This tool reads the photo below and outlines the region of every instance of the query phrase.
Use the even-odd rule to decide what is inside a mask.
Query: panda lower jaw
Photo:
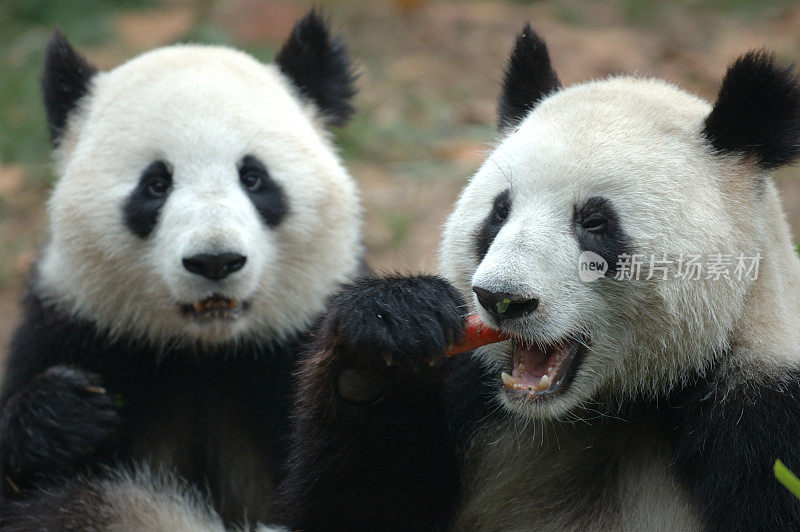
[[[511,374],[505,372],[501,372],[501,380],[507,391],[512,397],[545,399],[553,395],[564,392],[568,387],[576,371],[582,356],[585,352],[588,342],[581,340],[564,341],[541,349],[535,346],[528,347],[516,340],[513,343],[513,358]]]
[[[189,304],[180,304],[180,312],[182,316],[196,323],[205,324],[222,321],[234,321],[240,317],[242,313],[249,309],[249,302],[242,302],[238,300],[225,297],[218,294],[216,294],[206,299]]]

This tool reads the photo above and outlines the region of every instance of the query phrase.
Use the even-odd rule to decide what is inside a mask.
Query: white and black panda
[[[730,65],[714,106],[661,80],[623,76],[562,88],[543,41],[527,26],[518,38],[508,66],[499,107],[502,139],[463,191],[445,227],[440,259],[444,277],[396,277],[359,281],[335,296],[323,324],[317,350],[303,361],[289,472],[282,489],[290,528],[308,530],[368,526],[378,530],[528,530],[595,529],[640,530],[797,530],[800,526],[800,503],[772,475],[776,458],[800,472],[800,262],[792,245],[771,172],[800,156],[800,78],[763,51],[748,52]],[[513,338],[428,367],[461,332],[463,314],[474,313]],[[626,256],[674,260],[653,276],[622,275]],[[700,278],[677,279],[680,254],[701,256],[707,265]],[[714,256],[747,258],[745,275],[736,275],[737,258],[725,276],[707,278]],[[591,283],[580,279],[579,258],[588,251],[605,273]]]
[[[220,46],[178,45],[152,50],[110,71],[100,73],[75,52],[62,34],[56,33],[48,45],[42,82],[59,177],[49,202],[49,238],[33,270],[22,323],[13,338],[0,398],[0,461],[5,529],[171,528],[181,504],[208,498],[225,523],[238,525],[270,519],[275,483],[284,465],[289,375],[300,347],[333,290],[361,271],[360,205],[355,184],[342,165],[331,142],[328,126],[343,124],[351,114],[355,78],[344,43],[330,34],[321,15],[313,10],[299,20],[272,64],[263,64],[247,54]],[[168,478],[177,476],[189,484],[182,494]],[[196,516],[219,523],[217,515]],[[108,466],[118,471],[98,477]]]

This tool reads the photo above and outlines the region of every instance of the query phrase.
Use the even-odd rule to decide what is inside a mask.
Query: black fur
[[[393,355],[397,364],[420,364],[422,360],[443,353],[447,345],[457,340],[462,332],[463,318],[466,307],[459,293],[443,279],[433,276],[405,277],[365,278],[356,281],[333,296],[330,303],[332,310],[322,322],[321,335],[329,341],[339,341],[358,357],[361,364],[369,366],[373,364],[384,365],[381,356],[388,352]]]
[[[48,118],[49,130],[52,142],[57,145],[66,125],[69,114],[76,106],[78,102],[89,90],[92,78],[98,71],[73,49],[65,37],[60,31],[56,30],[49,41],[45,54],[45,64],[41,82],[46,110]]]
[[[228,485],[230,471],[256,467],[242,450],[248,448],[270,465],[267,470],[253,472],[254,478],[266,477],[258,503],[264,507],[269,504],[269,478],[280,479],[285,450],[283,438],[287,422],[288,381],[299,338],[272,347],[247,343],[204,348],[193,346],[163,350],[129,338],[112,339],[89,323],[71,318],[44,304],[35,294],[27,297],[25,319],[13,338],[0,399],[0,475],[4,480],[1,494],[10,500],[25,500],[33,486],[56,486],[62,477],[97,473],[102,466],[147,459],[154,445],[171,449],[181,460],[167,465],[196,486],[207,487],[213,502],[228,523],[244,519],[241,488]],[[248,507],[249,518],[264,517],[264,508]],[[236,440],[231,442],[225,427],[236,427]],[[173,415],[166,410],[174,404]]]
[[[366,279],[347,287],[331,301],[331,310],[322,323],[318,344],[303,360],[297,384],[290,473],[280,495],[286,525],[295,530],[432,530],[444,527],[454,507],[457,480],[455,450],[442,409],[441,375],[451,360],[430,366],[427,362],[443,353],[446,343],[459,337],[461,331],[463,302],[457,292],[440,278],[424,276],[408,278]],[[372,401],[355,403],[343,400],[337,392],[337,379],[352,368],[371,371],[386,387]]]
[[[479,261],[483,260],[495,238],[505,223],[510,213],[512,207],[512,203],[510,197],[510,190],[506,189],[495,197],[491,211],[484,220],[474,237],[474,249]]]
[[[278,183],[272,179],[264,165],[255,157],[248,154],[242,161],[239,167],[239,176],[245,189],[254,205],[266,224],[275,227],[284,219],[288,212],[288,203],[283,190]],[[255,183],[255,186],[247,186],[246,184]]]
[[[108,521],[112,514],[103,507],[103,494],[97,492],[97,483],[93,481],[69,480],[51,489],[45,494],[6,503],[3,507],[3,516],[0,521],[5,532],[22,532],[36,530],[47,532],[62,530],[76,531],[81,530],[108,530],[110,525]],[[104,517],[98,519],[98,514]]]
[[[172,177],[168,166],[162,161],[155,161],[145,169],[136,187],[129,196],[124,207],[124,221],[128,228],[136,235],[141,238],[147,238],[156,226],[160,212],[167,200],[172,184]],[[166,189],[161,194],[155,186],[163,187],[166,183]]]
[[[613,206],[608,200],[602,197],[596,196],[588,199],[581,205],[575,205],[573,215],[573,232],[578,240],[581,251],[591,251],[603,257],[609,266],[605,276],[611,276],[616,273],[619,255],[632,253],[630,243]]]
[[[355,83],[357,77],[353,71],[348,51],[340,38],[331,36],[322,15],[313,8],[296,23],[291,35],[274,60],[283,73],[289,77],[302,95],[314,103],[320,110],[328,125],[340,126],[347,122],[354,111],[351,101],[356,92]]]
[[[800,502],[774,477],[773,464],[779,458],[792,472],[800,473],[800,424],[797,414],[800,410],[800,368],[770,368],[771,377],[763,375],[757,380],[748,380],[729,390],[728,383],[716,376],[700,379],[671,400],[670,415],[673,421],[675,458],[674,467],[696,502],[708,530],[797,530],[800,525]]]
[[[65,530],[69,531],[90,530],[108,530],[110,524],[108,520],[111,515],[102,503],[103,494],[97,493],[96,482],[67,481],[54,488],[49,489],[47,493],[29,498],[10,501],[3,505],[3,515],[0,521],[5,532],[24,532],[35,530],[46,532]],[[102,515],[101,520],[96,517]]]
[[[715,149],[723,153],[739,153],[752,158],[763,168],[773,168],[794,162],[800,155],[800,79],[790,66],[781,66],[776,63],[773,55],[763,50],[749,52],[736,60],[729,68],[722,82],[717,101],[705,122],[703,132]]]
[[[3,458],[3,478],[7,489],[13,490],[27,487],[24,479],[51,477],[69,471],[72,465],[101,455],[114,444],[121,421],[112,397],[100,384],[100,376],[72,367],[57,364],[32,379],[6,401],[0,414],[0,454]],[[14,446],[21,441],[27,441],[26,446]]]
[[[508,416],[502,409],[498,395],[498,374],[492,374],[475,358],[467,355],[454,357],[444,378],[443,390],[444,408],[451,435],[458,449],[466,449],[475,435],[484,427]]]
[[[533,30],[530,25],[526,24],[517,39],[505,70],[501,95],[498,104],[498,125],[501,130],[516,126],[540,100],[561,88],[561,84],[552,66],[545,41]]]

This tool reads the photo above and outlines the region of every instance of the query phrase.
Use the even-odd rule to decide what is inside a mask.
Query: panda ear
[[[75,108],[79,100],[88,92],[91,79],[98,71],[75,51],[62,33],[56,29],[49,42],[45,54],[44,69],[41,79],[41,83],[51,139],[54,145],[57,145],[64,130],[69,113]]]
[[[773,168],[794,162],[800,155],[800,80],[791,67],[776,64],[774,56],[764,50],[753,50],[738,58],[729,68],[722,82],[717,101],[704,123],[703,133],[715,149],[722,153],[740,153],[751,158],[763,168]]]
[[[521,33],[516,40],[515,46],[510,56],[504,75],[502,90],[498,105],[498,123],[501,130],[514,126],[522,120],[525,116],[542,98],[560,89],[561,85],[557,75],[551,65],[549,54],[544,40],[526,23]]]
[[[276,57],[275,61],[283,73],[290,78],[302,95],[314,103],[324,115],[327,125],[343,125],[355,111],[350,101],[356,92],[354,84],[357,77],[353,72],[348,51],[340,39],[331,35],[322,16],[313,8],[297,22],[290,36]]]

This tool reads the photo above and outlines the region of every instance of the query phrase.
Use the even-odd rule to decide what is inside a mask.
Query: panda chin
[[[229,298],[219,294],[215,294],[207,298],[193,303],[180,305],[180,313],[187,319],[199,325],[207,325],[222,322],[232,322],[238,319],[245,312],[249,309],[249,302],[242,302],[236,299]]]
[[[566,391],[570,384],[586,351],[588,343],[585,339],[564,341],[541,348],[535,345],[527,345],[517,340],[512,341],[513,352],[512,373],[501,372],[501,378],[507,393],[513,397],[522,398],[532,398],[543,400]]]

